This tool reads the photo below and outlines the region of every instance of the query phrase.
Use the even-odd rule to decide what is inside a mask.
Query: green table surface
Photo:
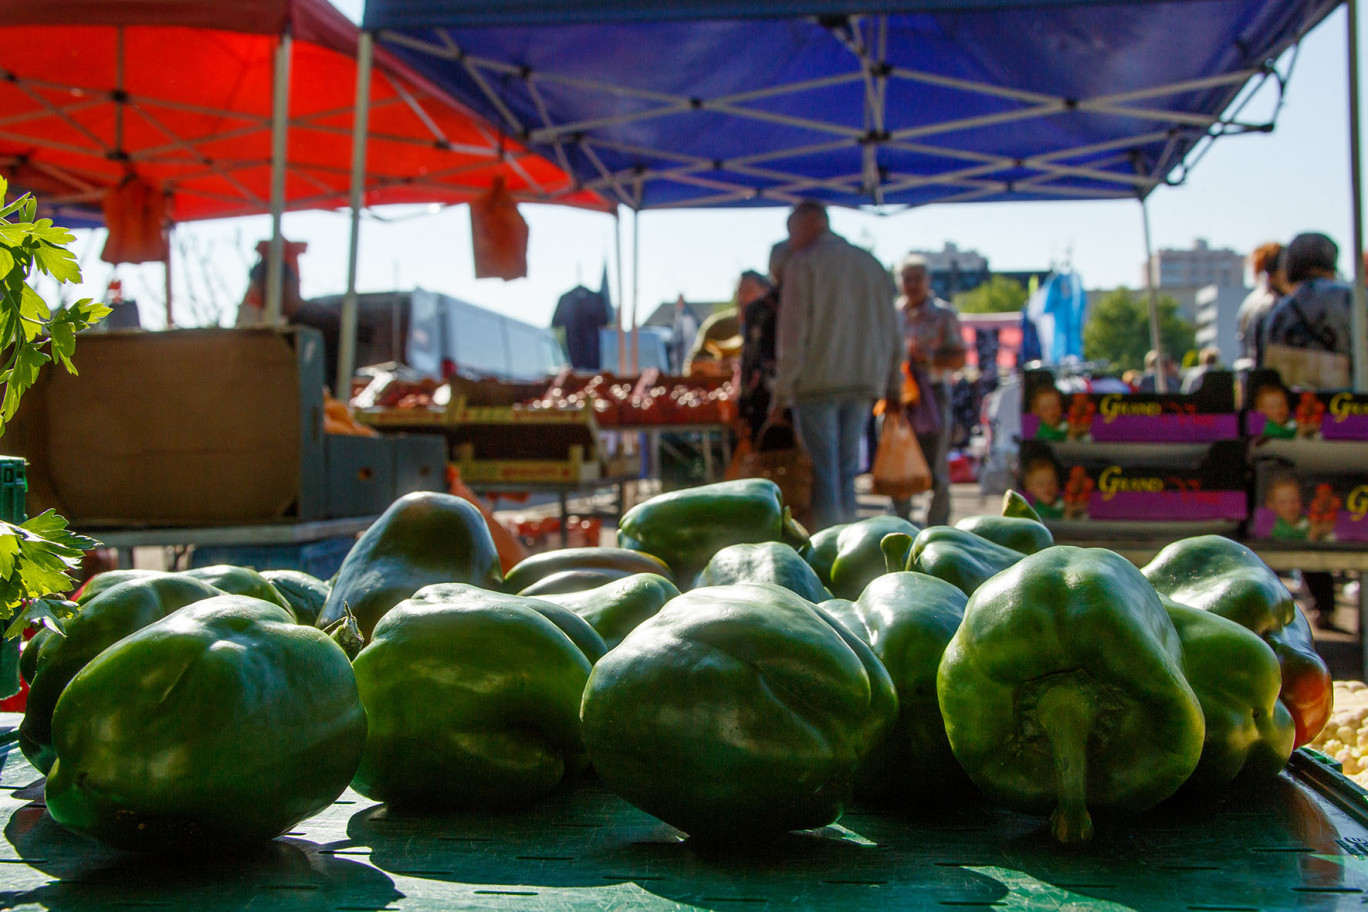
[[[1097,841],[1080,851],[1056,845],[1040,821],[967,800],[948,810],[895,814],[855,808],[836,825],[787,837],[749,852],[705,851],[588,779],[542,803],[496,815],[399,815],[348,790],[332,807],[248,857],[222,857],[206,847],[182,861],[120,853],[66,832],[45,814],[39,777],[15,748],[0,758],[0,820],[0,909],[100,910],[133,907],[209,912],[220,909],[345,910],[442,909],[551,910],[667,908],[746,909],[889,909],[1176,910],[1336,909],[1368,906],[1368,830],[1298,775],[1286,773],[1264,786],[1193,806],[1164,807],[1135,819],[1100,823]],[[0,715],[0,730],[14,726],[18,717]]]

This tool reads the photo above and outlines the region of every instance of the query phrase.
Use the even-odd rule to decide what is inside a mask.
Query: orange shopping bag
[[[882,430],[872,470],[872,488],[874,493],[903,500],[932,487],[932,475],[912,428],[901,410],[887,410],[884,415]]]

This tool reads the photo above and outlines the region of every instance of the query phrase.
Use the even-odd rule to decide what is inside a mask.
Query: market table
[[[592,479],[576,479],[560,481],[525,481],[521,480],[493,481],[466,481],[467,486],[477,494],[497,496],[506,494],[547,493],[554,494],[557,498],[559,513],[561,547],[568,547],[568,531],[565,520],[569,514],[568,501],[570,495],[592,494],[605,489],[614,489],[616,493],[615,505],[612,517],[615,525],[620,521],[625,507],[624,484],[641,480],[637,474],[625,474]]]
[[[704,464],[705,483],[720,481],[731,460],[731,425],[721,422],[687,424],[621,425],[600,428],[600,433],[631,434],[642,434],[647,442],[648,465],[646,473],[647,477],[658,480],[661,476],[661,462],[662,434],[698,435]],[[719,436],[722,450],[720,471],[713,457],[712,440],[714,434]]]
[[[45,814],[37,772],[13,749],[0,756],[0,811],[5,839],[0,848],[0,907],[11,909],[84,909],[128,906],[200,909],[430,910],[460,908],[506,910],[769,907],[843,909],[968,907],[1180,910],[1335,909],[1368,899],[1368,830],[1362,821],[1362,793],[1337,799],[1358,810],[1356,819],[1336,804],[1335,774],[1299,754],[1291,771],[1255,790],[1235,790],[1219,800],[1184,808],[1166,807],[1123,823],[1099,827],[1097,841],[1080,851],[1055,844],[1045,822],[968,800],[939,813],[899,816],[854,809],[836,825],[785,837],[765,848],[727,853],[696,848],[678,832],[628,805],[590,779],[533,806],[502,812],[426,817],[393,813],[349,790],[329,808],[246,858],[223,858],[211,851],[193,852],[189,863],[119,853],[64,831]],[[18,725],[18,715],[0,715],[0,731]]]
[[[77,530],[98,540],[103,546],[117,549],[120,568],[133,568],[133,549],[137,547],[159,547],[193,545],[204,546],[259,546],[304,544],[334,538],[355,536],[364,531],[375,521],[375,515],[295,523],[268,523],[232,526],[119,528]]]

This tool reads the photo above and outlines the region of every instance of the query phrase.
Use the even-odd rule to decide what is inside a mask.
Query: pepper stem
[[[914,538],[906,533],[895,532],[884,535],[880,542],[880,546],[885,562],[886,572],[893,573],[907,570]]]
[[[1097,708],[1091,691],[1075,681],[1064,681],[1051,685],[1038,696],[1033,716],[1049,739],[1054,760],[1058,803],[1051,816],[1052,833],[1064,845],[1085,842],[1092,838],[1093,826],[1087,807],[1087,743],[1097,715]]]
[[[810,540],[810,535],[808,531],[793,515],[790,507],[784,506],[783,511],[781,529],[781,540],[791,545],[796,549],[808,544]]]

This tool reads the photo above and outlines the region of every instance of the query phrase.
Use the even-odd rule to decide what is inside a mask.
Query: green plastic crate
[[[26,460],[19,457],[0,457],[0,519],[12,523],[22,523],[26,518],[26,502],[27,486]]]

